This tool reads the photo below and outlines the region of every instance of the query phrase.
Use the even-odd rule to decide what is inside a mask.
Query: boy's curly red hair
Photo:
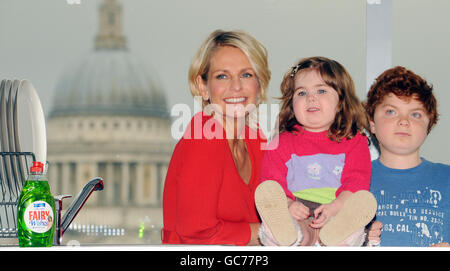
[[[429,133],[438,120],[439,116],[437,110],[437,102],[432,91],[434,87],[421,77],[413,72],[401,66],[397,66],[387,70],[377,77],[375,81],[371,86],[367,95],[367,99],[364,105],[369,120],[373,120],[376,107],[383,102],[384,98],[391,93],[395,95],[399,98],[408,100],[412,98],[417,100],[422,103],[427,113],[430,120],[428,127],[428,133]]]

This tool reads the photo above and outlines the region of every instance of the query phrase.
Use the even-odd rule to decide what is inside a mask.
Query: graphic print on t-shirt
[[[288,189],[292,192],[300,191],[313,188],[339,188],[341,184],[341,177],[345,162],[345,154],[319,154],[304,156],[297,156],[296,154],[292,154],[290,159],[286,164],[288,171],[286,179],[287,181]]]
[[[384,190],[373,191],[378,203],[378,208],[376,218],[383,223],[382,243],[389,244],[391,238],[407,240],[415,246],[428,246],[444,241],[444,222],[445,214],[442,210],[440,204],[443,196],[441,191],[425,187],[423,190],[412,191],[405,188],[405,192],[397,193],[390,193]]]

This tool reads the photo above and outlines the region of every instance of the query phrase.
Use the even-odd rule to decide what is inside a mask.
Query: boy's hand
[[[291,215],[294,219],[299,220],[303,220],[307,219],[310,215],[309,208],[307,207],[303,204],[297,201],[295,201],[289,200],[288,204],[288,208]]]
[[[369,242],[368,241],[368,246],[370,246],[379,245],[381,240],[380,237],[383,224],[379,221],[375,220],[370,226],[368,230],[369,230],[367,234],[367,238]]]
[[[430,247],[450,247],[450,244],[446,242],[442,243],[434,244],[430,245]]]

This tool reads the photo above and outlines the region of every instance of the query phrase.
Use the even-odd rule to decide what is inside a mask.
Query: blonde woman
[[[164,227],[162,231],[162,243],[167,244],[214,244],[255,245],[259,244],[257,233],[260,225],[254,202],[254,192],[259,181],[260,167],[264,152],[262,146],[265,140],[252,117],[255,113],[260,102],[265,100],[267,88],[271,74],[268,68],[267,52],[264,46],[247,33],[240,31],[227,31],[217,30],[210,34],[200,47],[192,62],[189,72],[190,89],[193,96],[201,96],[204,110],[194,116],[184,135],[175,147],[166,177],[163,200]]]

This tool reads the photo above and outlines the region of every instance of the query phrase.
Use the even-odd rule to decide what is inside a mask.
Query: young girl
[[[279,116],[279,134],[271,142],[262,162],[261,182],[255,193],[255,203],[263,223],[259,233],[261,242],[265,245],[313,245],[318,242],[329,246],[338,245],[361,245],[364,241],[364,226],[372,220],[376,211],[376,202],[373,196],[368,192],[371,173],[371,162],[367,139],[363,132],[367,125],[364,110],[356,95],[353,81],[343,66],[337,62],[323,57],[310,57],[302,60],[285,75],[281,84],[282,98],[282,106]]]

